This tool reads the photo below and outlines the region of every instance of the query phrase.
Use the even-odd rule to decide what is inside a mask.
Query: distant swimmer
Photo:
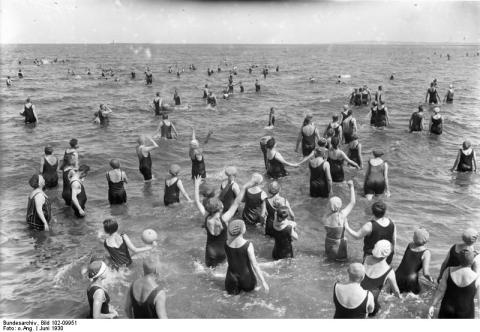
[[[275,241],[272,253],[272,257],[274,261],[282,259],[292,258],[294,257],[294,253],[292,244],[293,240],[298,240],[297,226],[296,222],[289,219],[289,208],[285,206],[279,206],[276,211],[276,217],[273,222],[272,235]]]
[[[330,165],[327,159],[327,148],[317,147],[315,150],[313,157],[309,162],[310,176],[310,188],[309,192],[311,197],[318,197],[327,198],[331,195],[332,191],[332,179],[330,171]]]
[[[104,261],[96,260],[91,262],[88,268],[88,277],[91,283],[87,289],[87,297],[90,309],[88,318],[99,319],[112,319],[118,317],[117,311],[110,306],[110,297],[103,285],[103,281],[106,277],[108,268]]]
[[[279,65],[277,65],[276,68],[276,72],[279,72]]]
[[[325,246],[325,254],[329,260],[340,261],[344,261],[348,259],[347,248],[347,240],[345,236],[345,224],[349,215],[356,203],[354,185],[352,179],[347,182],[350,191],[350,203],[342,210],[342,200],[336,196],[330,198],[328,206],[330,211],[325,216],[323,222],[326,231]]]
[[[209,105],[213,108],[215,108],[217,104],[217,99],[215,95],[214,95],[212,91],[209,91],[209,94],[206,101],[207,103],[207,105]]]
[[[90,68],[88,68],[86,73],[87,75],[91,75],[91,73]]]
[[[310,84],[311,83],[314,83],[316,80],[312,75],[309,79]]]
[[[94,113],[95,117],[94,122],[98,123],[103,126],[103,125],[107,125],[109,122],[109,116],[114,113],[113,112],[107,105],[101,104],[100,103],[99,110]]]
[[[462,145],[462,148],[458,152],[454,165],[450,171],[465,172],[476,172],[477,170],[476,156],[474,151],[469,140],[465,140]]]
[[[139,171],[143,176],[145,182],[149,182],[153,179],[152,172],[152,163],[150,151],[154,150],[154,149],[158,148],[158,144],[151,138],[148,138],[154,146],[146,146],[146,139],[147,139],[144,135],[138,136],[137,143],[136,151],[139,161]]]
[[[250,66],[248,70],[250,75],[251,73],[252,75],[252,69]]]
[[[174,92],[173,98],[175,105],[181,105],[181,100],[179,95],[177,89],[175,89]]]
[[[10,76],[7,76],[6,82],[6,86],[9,87],[13,84],[12,83]]]
[[[31,99],[27,97],[25,105],[24,106],[24,111],[19,113],[22,116],[24,116],[24,120],[25,124],[31,124],[35,125],[38,124],[38,116],[35,110],[35,106],[31,103]]]
[[[162,98],[160,96],[160,92],[158,92],[157,91],[156,96],[153,101],[153,105],[155,114],[157,116],[161,115],[162,110],[163,102]]]
[[[364,194],[368,200],[372,200],[375,195],[382,195],[384,192],[387,198],[390,196],[390,191],[388,173],[388,163],[381,159],[381,156],[385,153],[381,150],[377,149],[372,152],[374,157],[368,161],[367,169],[365,174],[364,189]]]
[[[359,88],[355,88],[350,97],[349,105],[361,106],[362,104],[362,96],[361,92]]]
[[[188,202],[192,201],[184,189],[182,181],[178,178],[180,171],[180,166],[176,164],[172,164],[169,169],[169,177],[165,180],[164,195],[164,202],[165,206],[167,206],[176,203],[180,203],[180,198],[179,194],[182,193],[182,194]]]
[[[397,284],[399,288],[400,293],[411,292],[414,294],[419,294],[421,290],[419,280],[420,270],[423,270],[423,274],[426,279],[432,283],[434,283],[434,281],[430,274],[430,268],[431,252],[425,247],[429,239],[429,234],[425,228],[417,228],[414,233],[413,237],[413,241],[408,244],[400,264],[395,272]]]
[[[180,72],[178,69],[176,73],[177,78],[180,78]]]
[[[452,84],[451,85],[450,83],[449,88],[444,98],[443,102],[448,103],[453,103],[454,92],[454,88]]]
[[[256,92],[260,92],[260,88],[261,88],[259,83],[258,80],[259,79],[256,79],[255,84],[255,90]]]
[[[378,86],[378,90],[375,93],[375,102],[380,103],[385,101],[384,96],[383,88],[380,84],[380,86]]]
[[[79,169],[70,171],[69,176],[70,185],[71,191],[71,205],[73,210],[76,217],[80,218],[85,216],[85,206],[87,201],[87,197],[83,182],[87,175],[90,169],[90,167],[86,165],[80,165]]]
[[[160,263],[156,256],[151,255],[143,260],[143,268],[144,276],[139,278],[132,283],[126,296],[125,312],[128,318],[143,319],[167,319],[166,302],[166,293],[164,288],[160,286],[157,280],[160,274]]]
[[[295,152],[298,152],[298,148],[301,142],[302,152],[303,156],[309,156],[315,148],[317,141],[321,139],[320,134],[314,123],[312,122],[313,116],[310,112],[305,117],[300,131],[297,138]]]
[[[395,73],[392,73],[390,77],[390,80],[394,80],[395,76],[394,78]]]
[[[409,131],[412,132],[420,132],[424,130],[424,109],[423,105],[418,106],[418,111],[412,113],[411,117],[409,121]]]
[[[435,82],[430,83],[430,87],[427,91],[425,99],[425,102],[427,102],[427,99],[429,104],[437,104],[439,103],[441,99],[439,95],[435,86]]]
[[[276,108],[272,107],[271,106],[269,116],[268,127],[274,127],[275,123],[275,109]]]
[[[164,113],[162,116],[162,120],[160,122],[158,126],[156,135],[154,136],[158,137],[160,134],[160,138],[167,139],[176,139],[178,135],[178,133],[175,127],[172,122],[168,119],[168,114]]]
[[[443,131],[443,118],[441,114],[440,113],[440,108],[438,107],[433,108],[434,115],[431,116],[430,125],[430,133],[432,134],[441,135]]]
[[[206,99],[207,99],[209,94],[209,89],[208,84],[205,84],[205,86],[203,90],[203,97],[201,98]]]
[[[365,267],[359,263],[351,263],[347,270],[349,278],[348,277],[348,282],[340,284],[339,282],[334,283],[333,295],[333,299],[335,306],[335,310],[334,319],[363,319],[373,312],[375,308],[374,295],[369,291],[364,289],[361,284],[365,277]]]
[[[129,183],[125,172],[120,168],[120,163],[118,159],[110,159],[110,166],[112,169],[106,173],[106,177],[108,184],[108,200],[111,205],[116,204],[122,204],[127,202],[127,196],[125,188],[125,184]]]
[[[114,268],[127,267],[133,263],[131,256],[135,254],[151,250],[158,244],[154,240],[150,245],[142,247],[136,247],[130,239],[127,234],[123,233],[119,234],[118,230],[119,226],[116,220],[111,218],[103,220],[103,225],[104,231],[107,236],[103,242],[104,247],[109,255],[109,259]]]
[[[148,67],[147,68],[145,72],[145,80],[147,85],[151,85],[153,82],[153,75]]]
[[[22,79],[24,76],[21,69],[19,69],[18,74],[18,78]]]
[[[361,168],[363,167],[362,148],[362,144],[359,142],[357,134],[353,134],[351,137],[351,141],[348,143],[348,147],[347,156],[353,161],[357,163],[360,167]]]
[[[29,228],[40,231],[50,231],[49,225],[52,216],[51,209],[51,205],[50,201],[48,197],[43,191],[45,185],[45,181],[42,175],[35,174],[30,178],[29,183],[33,190],[28,197],[28,201],[26,217],[26,221],[29,227]]]
[[[136,73],[133,69],[130,74],[132,80],[136,78]]]
[[[242,83],[243,82],[239,82],[240,93],[244,93],[244,87]]]
[[[44,150],[44,155],[41,160],[40,165],[40,172],[45,180],[45,188],[55,188],[58,184],[58,174],[57,174],[59,163],[57,158],[53,154],[53,148],[50,146],[46,146]]]

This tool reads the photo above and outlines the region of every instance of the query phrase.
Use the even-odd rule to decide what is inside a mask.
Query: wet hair
[[[331,144],[334,149],[337,149],[340,142],[338,137],[336,136],[334,136],[331,140]]]
[[[382,201],[378,201],[374,203],[371,208],[373,215],[377,218],[381,218],[385,215],[387,208],[386,204]]]
[[[329,128],[326,133],[327,135],[327,137],[333,137],[333,136],[335,132],[333,128]]]
[[[305,126],[311,123],[311,118],[307,116],[307,117],[304,118],[302,126]]]
[[[90,171],[90,167],[87,165],[80,165],[78,171],[78,172],[86,174]]]
[[[274,138],[272,136],[266,143],[266,147],[267,149],[271,149],[275,146],[276,142]]]
[[[467,140],[463,142],[462,145],[463,150],[466,150],[471,147],[471,145],[470,141]]]
[[[104,231],[108,234],[110,235],[114,233],[118,230],[118,224],[116,220],[111,218],[110,218],[103,220]]]
[[[315,150],[315,157],[321,157],[325,158],[326,154],[326,149],[321,147],[317,147]]]
[[[423,105],[419,105],[418,107],[418,111],[421,112],[425,111],[424,110],[424,109]]]
[[[276,215],[278,220],[281,221],[282,221],[288,218],[289,214],[289,212],[288,207],[284,206],[279,206],[281,207],[277,208]]]
[[[29,185],[33,188],[36,189],[40,186],[39,185],[40,180],[39,182],[40,176],[37,174],[33,174],[29,181]]]

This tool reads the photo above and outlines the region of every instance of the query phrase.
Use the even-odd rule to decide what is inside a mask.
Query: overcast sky
[[[371,41],[386,42],[390,41],[407,42],[455,42],[480,43],[480,2],[399,1],[342,1],[330,2],[308,1],[259,2],[245,1],[174,1],[152,0],[0,0],[0,37],[1,43],[108,43],[113,41],[131,43],[325,43]]]

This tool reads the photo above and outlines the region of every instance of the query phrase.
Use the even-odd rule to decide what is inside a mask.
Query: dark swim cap
[[[75,148],[78,144],[78,140],[74,138],[72,139],[71,139],[69,143],[72,148]]]
[[[50,146],[46,146],[44,150],[45,154],[49,155],[53,153],[53,147]]]
[[[33,188],[35,189],[39,187],[39,176],[38,174],[34,174],[30,179],[29,181],[29,185]]]
[[[288,207],[284,206],[282,206],[277,209],[277,218],[281,221],[285,220],[289,216],[289,212]]]

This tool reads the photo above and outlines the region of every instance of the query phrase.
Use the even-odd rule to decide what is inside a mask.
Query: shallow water
[[[0,310],[4,317],[84,317],[88,309],[86,294],[87,281],[80,273],[92,253],[103,254],[104,250],[98,238],[104,219],[112,215],[119,221],[120,231],[128,234],[137,246],[141,244],[140,235],[144,228],[153,228],[159,233],[160,244],[156,251],[163,263],[162,275],[168,290],[167,311],[171,318],[333,318],[332,285],[338,279],[344,279],[346,265],[324,261],[324,230],[321,222],[327,200],[309,198],[308,193],[308,171],[306,166],[290,170],[290,176],[281,180],[282,194],[290,200],[299,225],[299,241],[294,244],[296,259],[265,270],[271,291],[229,296],[223,289],[223,281],[208,277],[198,265],[203,262],[206,234],[201,227],[203,220],[192,204],[163,207],[163,180],[171,163],[181,164],[185,188],[193,196],[188,148],[190,126],[195,125],[202,139],[211,128],[215,133],[204,149],[209,181],[219,184],[224,166],[233,164],[239,168],[238,182],[244,183],[252,172],[263,172],[263,160],[258,142],[268,121],[268,108],[277,107],[275,135],[281,152],[290,161],[301,159],[294,151],[294,143],[305,112],[310,108],[322,132],[332,114],[339,113],[352,88],[367,84],[374,90],[381,84],[385,90],[392,126],[383,131],[370,128],[366,108],[354,108],[354,114],[360,126],[359,134],[366,161],[374,147],[383,147],[390,169],[391,196],[388,200],[388,214],[398,225],[398,248],[392,265],[397,266],[415,228],[420,225],[429,229],[434,277],[450,245],[460,239],[461,230],[469,226],[480,227],[480,181],[478,175],[457,175],[449,172],[462,141],[469,137],[475,148],[480,142],[480,57],[472,57],[473,46],[366,46],[338,45],[332,46],[122,45],[9,45],[1,48],[1,75],[16,77],[18,58],[23,60],[24,80],[15,79],[13,87],[0,89],[1,146],[2,166],[0,182],[1,269]],[[36,234],[26,229],[25,216],[29,177],[38,169],[43,147],[48,143],[53,145],[58,158],[72,136],[79,139],[81,163],[89,164],[92,170],[85,182],[88,198],[86,219],[76,220],[61,198],[61,187],[46,192],[53,202],[54,222],[50,234]],[[180,133],[178,141],[160,143],[160,149],[152,153],[154,174],[157,179],[150,188],[143,185],[135,152],[135,140],[139,133],[152,134],[159,122],[147,109],[157,90],[171,104],[174,87],[178,89],[183,102],[192,106],[190,111],[173,112],[170,116]],[[441,108],[445,119],[445,133],[439,138],[407,133],[409,115],[424,98],[428,83],[437,77],[442,99],[450,83],[455,84],[455,103]],[[246,92],[229,100],[220,99],[217,111],[206,110],[201,98],[203,85],[207,83],[219,97],[228,76],[226,70],[207,77],[206,67],[216,69],[219,62],[225,70],[224,59],[240,68],[234,82],[243,81]],[[382,310],[378,317],[399,318],[424,317],[432,291],[429,287],[420,297],[408,296],[401,301],[382,294]],[[127,207],[110,207],[107,200],[107,184],[104,173],[109,169],[108,160],[114,157],[119,159],[130,180]],[[141,255],[136,257],[131,270],[113,273],[106,281],[113,305],[123,316],[123,303],[128,284],[141,273]],[[255,230],[249,230],[247,236],[254,243],[259,262],[270,262],[273,243]],[[31,97],[40,114],[40,125],[34,129],[25,127],[19,114],[26,96]],[[354,228],[358,228],[369,219],[369,202],[357,195],[357,203],[349,219]],[[108,103],[115,113],[107,128],[100,128],[90,122],[99,103]],[[357,192],[362,193],[364,171],[348,169],[346,178],[354,180]],[[349,260],[361,260],[362,243],[349,238]],[[100,66],[115,69],[121,81],[98,80]],[[69,59],[70,63],[35,66],[31,63],[35,57]],[[249,75],[247,69],[252,63],[272,66],[270,75],[264,80],[259,68]],[[145,65],[149,65],[154,75],[154,86],[145,86],[142,73]],[[180,79],[166,71],[168,66],[177,64],[186,68]],[[333,193],[347,200],[347,186],[336,184]],[[345,85],[335,85],[335,75],[351,74]],[[261,94],[254,94],[254,79],[259,78],[262,88]],[[66,78],[67,68],[74,69],[81,79]],[[128,76],[132,66],[136,67],[137,79],[133,82]],[[197,71],[188,71],[189,63],[195,63]],[[92,78],[85,75],[86,68],[92,68]],[[397,73],[394,81],[387,80],[392,72]],[[316,83],[309,83],[309,76],[316,77]],[[278,63],[281,72],[273,72]],[[445,53],[453,56],[448,62]]]

